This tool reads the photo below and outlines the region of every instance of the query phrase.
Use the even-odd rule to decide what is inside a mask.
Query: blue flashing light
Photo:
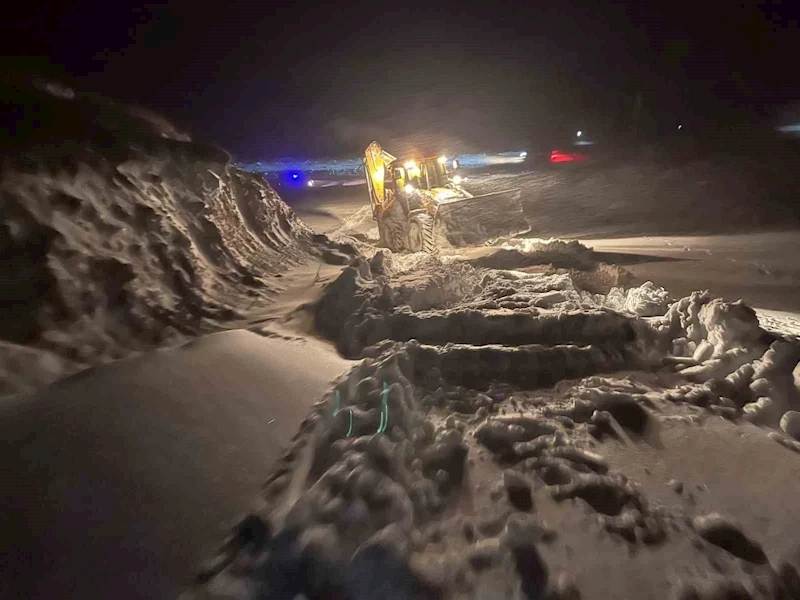
[[[352,175],[362,180],[364,171],[363,157],[357,157],[346,159],[280,159],[268,161],[260,161],[252,163],[236,163],[241,169],[279,178],[286,185],[295,186],[302,185],[307,188],[307,178],[311,178],[315,181],[314,188],[327,175]],[[521,163],[526,157],[521,155],[528,152],[520,149],[515,151],[492,153],[460,154],[453,157],[458,159],[459,167],[468,168],[484,167],[502,164]],[[587,137],[582,131],[583,140]]]

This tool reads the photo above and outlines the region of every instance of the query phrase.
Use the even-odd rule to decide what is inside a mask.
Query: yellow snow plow
[[[445,244],[460,247],[482,244],[490,239],[524,233],[530,228],[523,214],[519,188],[475,196],[460,186],[461,179],[457,174],[450,177],[458,162],[444,157],[423,158],[409,157],[398,158],[384,151],[376,141],[365,150],[364,167],[374,218],[378,224],[381,245],[395,252],[436,252],[437,248]]]

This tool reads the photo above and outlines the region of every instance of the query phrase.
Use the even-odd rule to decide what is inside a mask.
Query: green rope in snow
[[[377,433],[384,433],[388,425],[388,387],[386,381],[383,381],[382,403],[381,410],[381,419],[379,427]]]
[[[334,392],[335,394],[335,402],[334,406],[333,415],[335,417],[342,411],[341,402],[340,392],[337,388]],[[353,429],[353,415],[351,407],[346,407],[349,417],[349,427],[346,436],[348,438],[352,435]]]
[[[384,381],[382,394],[380,423],[376,434],[385,433],[388,426],[388,420],[389,416],[388,409],[388,399],[389,389],[386,381]],[[341,403],[340,393],[338,389],[334,390],[335,400],[333,414],[334,418],[342,410]],[[353,413],[351,407],[346,407],[349,417],[349,428],[346,437],[349,438],[353,432]]]

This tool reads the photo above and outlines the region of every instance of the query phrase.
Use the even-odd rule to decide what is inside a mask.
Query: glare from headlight
[[[524,151],[519,154],[520,158],[526,158],[528,155],[529,154],[525,151]]]
[[[438,158],[438,162],[441,164],[445,164],[447,160],[446,156],[441,156]]]
[[[410,194],[411,192],[412,194],[415,188],[412,184],[406,184],[404,187],[405,192]]]
[[[404,165],[405,168],[408,169],[413,169],[416,167],[416,163],[413,161],[407,161]]]
[[[461,176],[459,175],[455,175],[452,179],[453,183],[457,184],[456,185],[460,184],[463,180]]]
[[[313,187],[315,184],[314,180],[308,180],[307,185],[309,187]]]

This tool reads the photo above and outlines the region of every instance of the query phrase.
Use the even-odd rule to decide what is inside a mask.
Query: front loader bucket
[[[455,247],[479,245],[489,240],[500,237],[508,237],[529,231],[530,227],[523,213],[520,188],[439,203],[438,216],[442,225],[442,232],[450,244]]]

